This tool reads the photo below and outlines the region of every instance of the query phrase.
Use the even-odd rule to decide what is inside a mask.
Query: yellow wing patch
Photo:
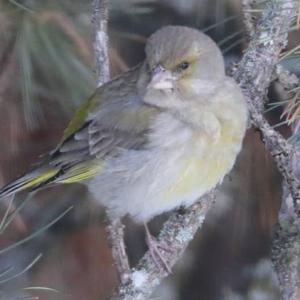
[[[42,183],[48,179],[52,177],[58,173],[59,169],[49,169],[33,178],[29,178],[29,179],[25,181],[24,185],[22,185],[22,190],[32,187],[38,184]]]
[[[74,183],[76,182],[85,180],[95,175],[100,173],[103,168],[105,162],[101,162],[93,160],[93,161],[88,162],[86,161],[74,166],[65,173],[62,177],[58,178],[57,182],[60,183]]]

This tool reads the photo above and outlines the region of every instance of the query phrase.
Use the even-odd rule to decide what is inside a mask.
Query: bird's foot
[[[155,264],[159,270],[166,272],[170,274],[172,273],[171,267],[170,266],[162,254],[161,251],[162,250],[166,252],[172,252],[168,246],[161,243],[157,241],[157,240],[150,232],[148,226],[144,223],[146,235],[146,242],[150,252],[150,254]]]

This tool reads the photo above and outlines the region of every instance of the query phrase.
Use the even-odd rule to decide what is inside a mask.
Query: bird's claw
[[[152,236],[147,226],[148,225],[145,225],[146,231],[146,242],[148,246],[150,254],[154,262],[158,269],[168,273],[171,275],[172,271],[170,266],[162,254],[160,250],[170,253],[172,252],[170,248],[168,246],[158,242],[156,238]]]

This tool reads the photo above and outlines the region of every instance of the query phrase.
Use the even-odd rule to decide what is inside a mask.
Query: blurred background
[[[1,186],[23,173],[32,165],[37,162],[40,155],[53,149],[60,139],[62,132],[78,105],[94,90],[96,85],[92,47],[91,10],[91,1],[69,0],[0,0],[0,182]],[[25,194],[18,195],[14,201],[13,213],[6,214],[11,200],[0,203],[0,299],[91,300],[109,299],[118,283],[118,277],[106,238],[106,222],[104,209],[96,205],[84,186],[73,184],[44,190],[30,198]],[[177,265],[172,276],[165,280],[152,298],[166,300],[197,299],[212,300],[236,300],[240,299],[263,300],[279,299],[278,288],[269,258],[270,244],[280,205],[281,179],[269,155],[265,151],[257,131],[249,129],[244,142],[244,146],[234,170],[225,180],[218,192],[217,202],[205,222],[204,226]],[[109,36],[110,40],[109,51],[112,76],[124,71],[141,61],[144,57],[144,47],[146,38],[157,29],[168,24],[182,24],[203,30],[219,44],[224,54],[229,72],[239,60],[247,44],[247,37],[242,20],[241,0],[110,0]],[[135,264],[147,248],[145,244],[143,228],[126,220],[126,242],[131,263]],[[281,133],[289,135],[288,120],[280,119],[287,95],[275,85],[268,96],[273,105],[268,115],[272,124],[280,124]],[[294,71],[300,73],[300,60],[295,50],[281,61]],[[289,49],[294,49],[300,42],[299,34],[291,29]],[[157,233],[166,216],[159,216],[150,225],[153,232]],[[269,1],[260,1],[253,15],[254,20],[260,13],[259,7]]]

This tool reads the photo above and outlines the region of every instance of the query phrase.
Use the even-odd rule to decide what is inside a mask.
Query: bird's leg
[[[166,261],[162,254],[161,254],[159,249],[161,249],[167,252],[171,250],[166,247],[158,242],[155,237],[153,237],[149,230],[148,226],[145,222],[144,224],[146,236],[146,242],[148,246],[150,253],[151,256],[156,266],[160,269],[163,267],[163,271],[167,271],[171,275],[172,271],[169,265]]]

